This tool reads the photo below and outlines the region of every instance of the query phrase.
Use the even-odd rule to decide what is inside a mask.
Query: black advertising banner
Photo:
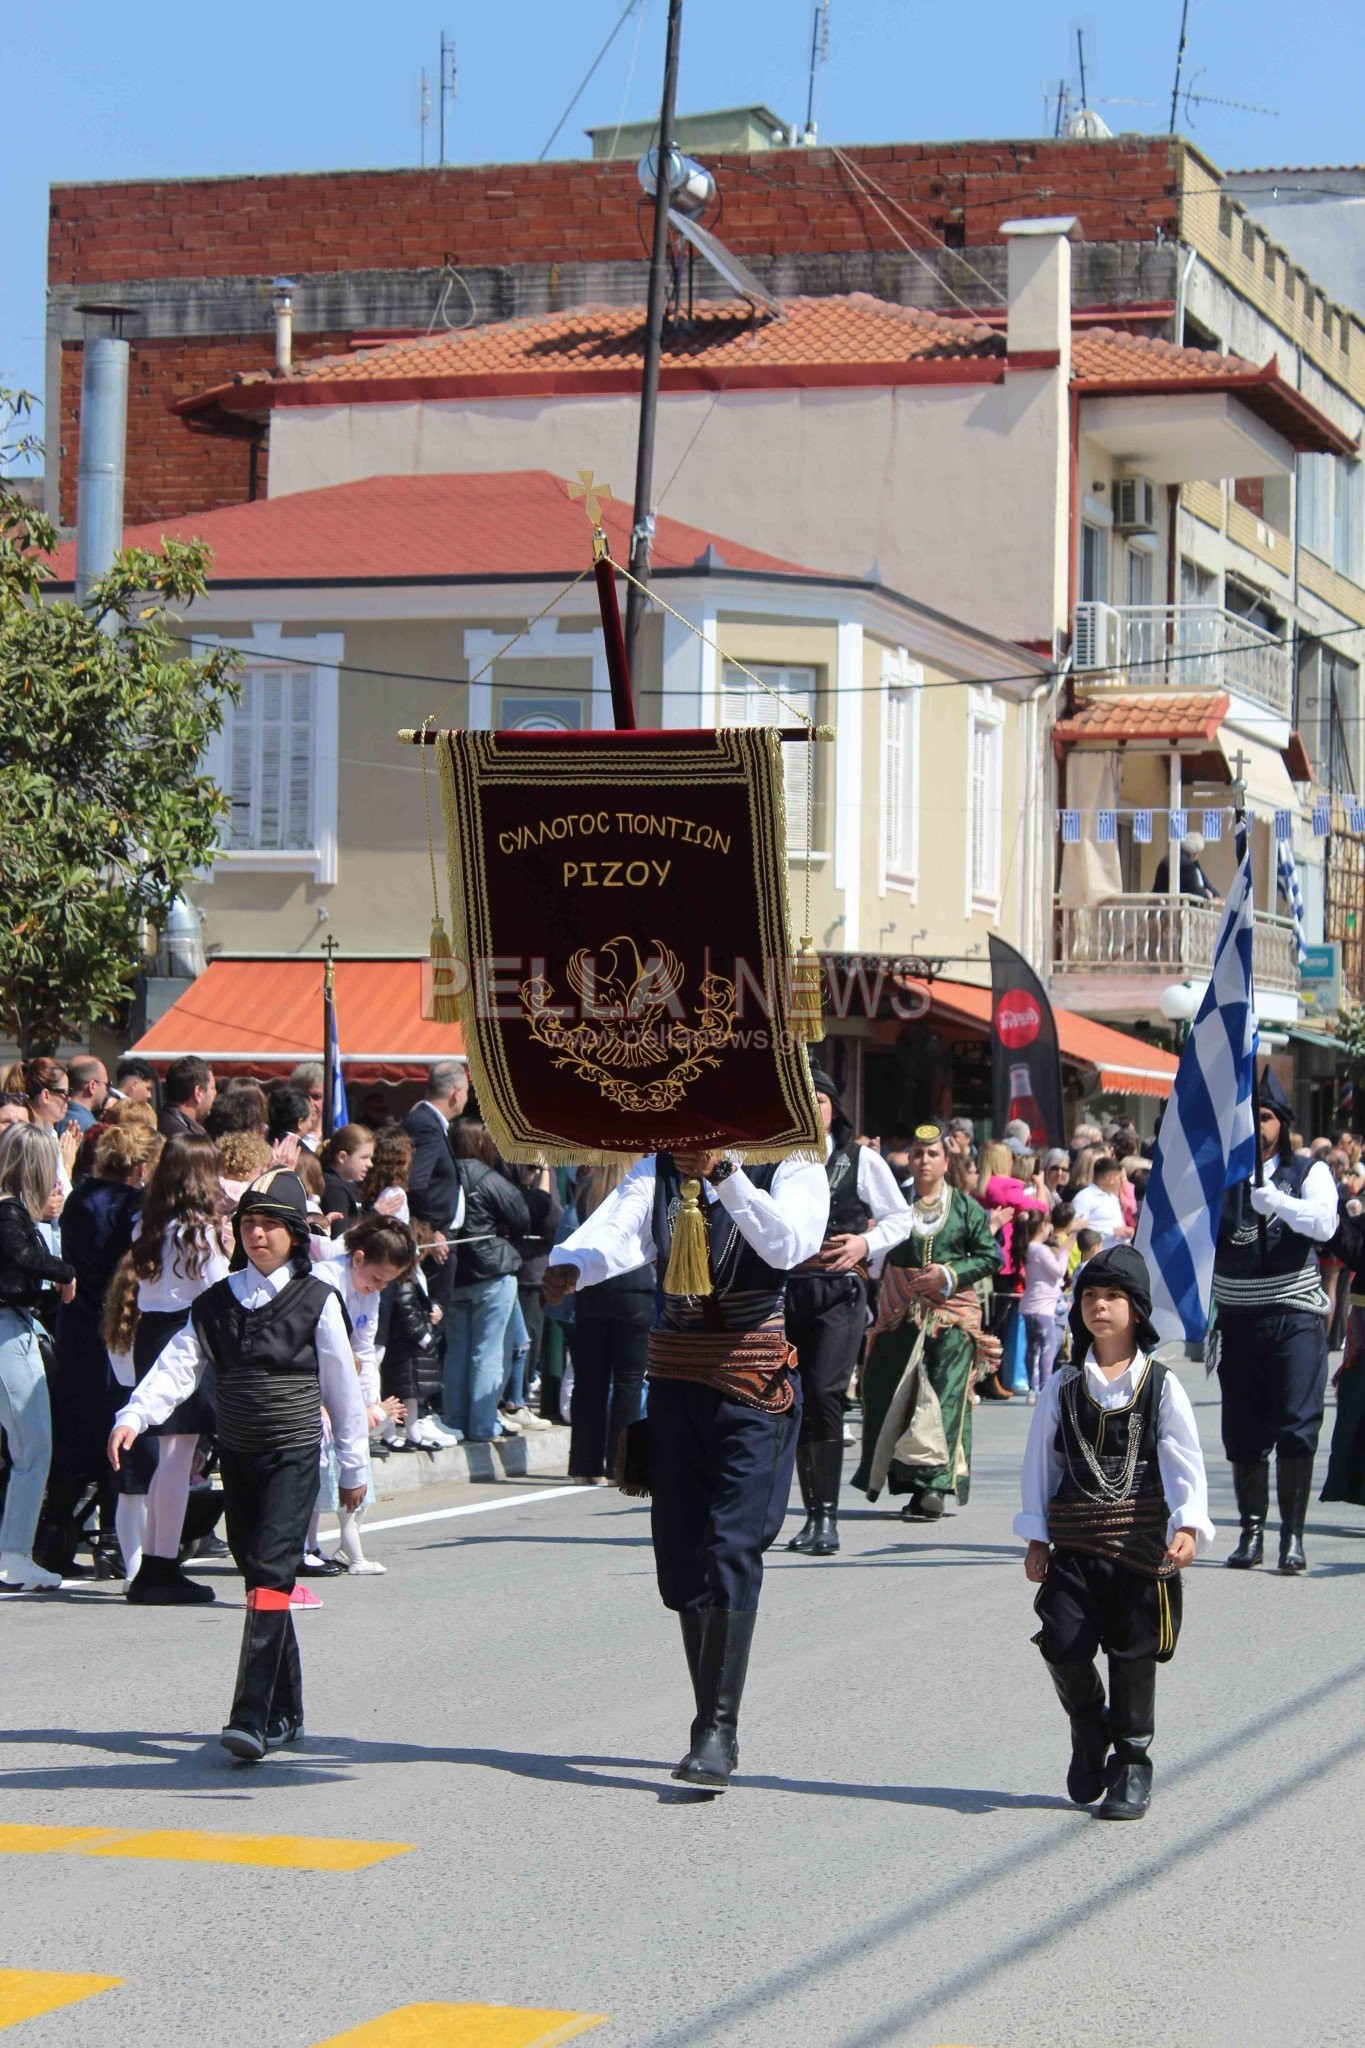
[[[1002,1136],[1007,1122],[1018,1118],[1027,1122],[1034,1147],[1066,1145],[1060,1055],[1055,1021],[1048,997],[1029,963],[1012,947],[992,935],[989,942],[992,983],[991,1040],[992,1062],[992,1116],[995,1135]]]

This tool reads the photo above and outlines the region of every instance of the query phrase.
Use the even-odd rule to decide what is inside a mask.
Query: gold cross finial
[[[571,500],[584,500],[584,509],[594,528],[600,530],[602,522],[601,498],[611,498],[613,494],[609,485],[596,483],[592,470],[583,470],[578,472],[579,483],[567,485]]]

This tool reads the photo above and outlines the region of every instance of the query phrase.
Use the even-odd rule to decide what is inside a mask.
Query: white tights
[[[348,1572],[357,1575],[382,1575],[387,1568],[364,1557],[360,1534],[360,1524],[365,1508],[349,1510],[343,1507],[339,1512],[339,1527],[340,1547],[346,1559]]]
[[[115,1512],[116,1530],[128,1580],[135,1578],[144,1552],[159,1559],[178,1558],[197,1436],[175,1435],[158,1439],[158,1460],[146,1495],[119,1495]]]

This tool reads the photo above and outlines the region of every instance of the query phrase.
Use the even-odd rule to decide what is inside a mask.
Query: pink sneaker
[[[310,1588],[303,1584],[297,1582],[290,1595],[290,1607],[297,1609],[310,1609],[322,1607],[323,1602]]]

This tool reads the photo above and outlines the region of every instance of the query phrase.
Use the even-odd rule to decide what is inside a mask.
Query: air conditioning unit
[[[1073,664],[1077,672],[1110,670],[1118,667],[1120,659],[1120,619],[1117,611],[1106,603],[1087,601],[1076,605],[1073,640]]]
[[[1155,534],[1157,525],[1157,487],[1149,477],[1139,476],[1116,478],[1113,486],[1114,522],[1116,530],[1122,533]]]

